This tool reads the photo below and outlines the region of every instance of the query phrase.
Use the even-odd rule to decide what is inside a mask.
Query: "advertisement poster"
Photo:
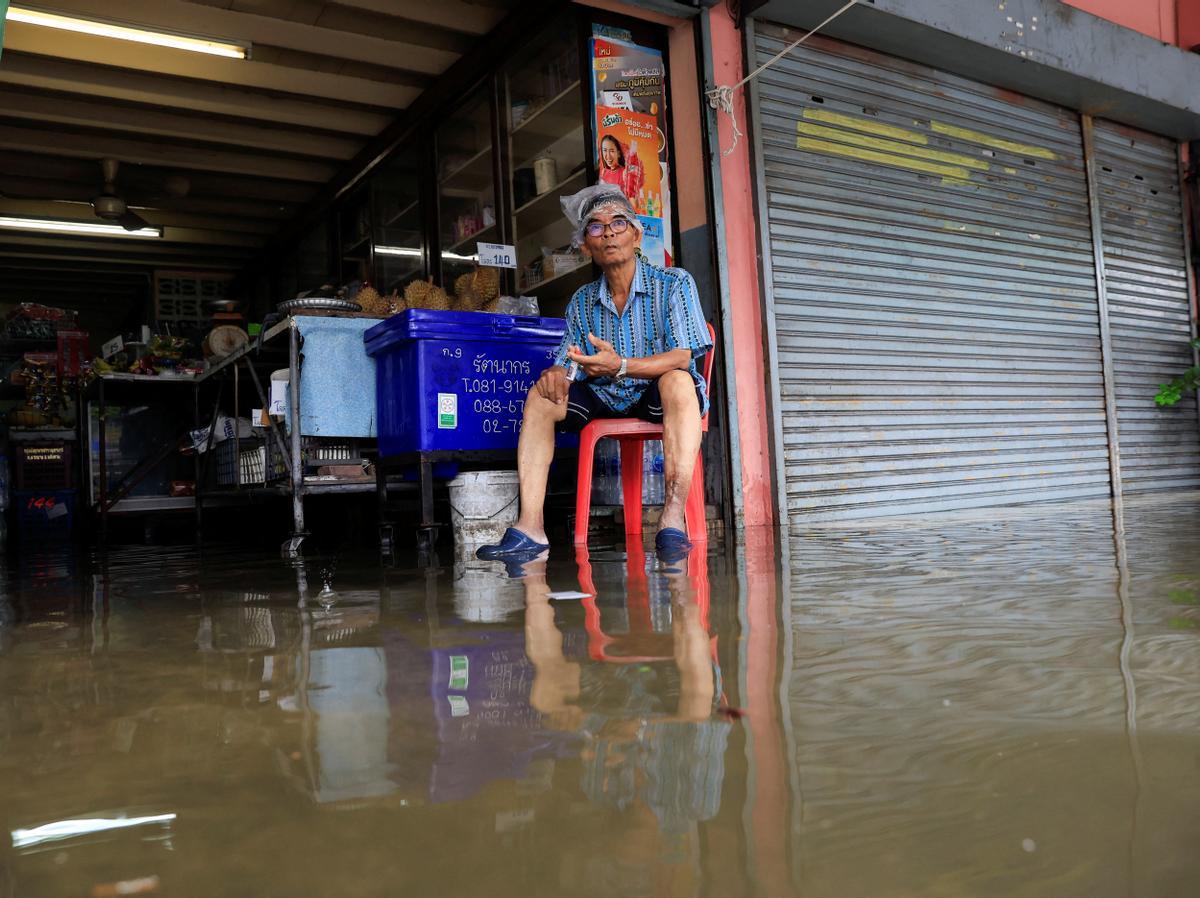
[[[650,261],[661,266],[671,266],[673,262],[669,165],[666,136],[666,72],[661,52],[608,34],[591,39],[592,91],[597,143],[593,154],[599,181],[620,187],[631,202],[644,227],[643,252]]]

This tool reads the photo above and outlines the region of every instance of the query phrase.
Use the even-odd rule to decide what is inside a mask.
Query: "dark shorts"
[[[663,423],[663,407],[657,379],[651,382],[636,402],[624,411],[614,411],[584,382],[575,381],[569,387],[567,415],[556,427],[559,431],[578,434],[592,419],[633,418],[659,424]],[[703,409],[703,397],[701,387],[697,384],[696,389],[698,408]]]

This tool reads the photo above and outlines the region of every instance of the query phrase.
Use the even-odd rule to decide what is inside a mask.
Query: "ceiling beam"
[[[492,8],[467,0],[438,0],[434,3],[427,0],[341,0],[336,5],[403,17],[407,19],[420,20],[445,28],[480,36],[485,35],[503,20],[506,10]]]
[[[324,103],[308,99],[267,94],[235,86],[166,77],[124,69],[99,68],[85,63],[17,53],[9,45],[0,58],[0,84],[32,87],[84,96],[99,97],[251,120],[258,122],[307,127],[318,123],[321,129],[366,137],[375,135],[392,120],[389,112],[363,109],[350,104]]]
[[[172,49],[61,31],[9,20],[6,26],[5,49],[9,50],[99,65],[281,92],[288,94],[360,103],[388,109],[405,108],[421,91],[414,87],[278,66],[246,60],[230,59],[194,53],[182,53]]]
[[[152,225],[177,228],[207,230],[215,232],[267,236],[275,233],[277,226],[275,222],[241,218],[234,216],[202,216],[185,214],[168,210],[148,209],[130,204],[132,208]],[[25,217],[66,219],[93,222],[98,220],[90,203],[53,201],[0,197],[0,214]]]
[[[0,146],[11,150],[90,159],[115,158],[123,162],[246,175],[321,184],[326,182],[339,170],[334,165],[313,161],[220,150],[109,136],[95,131],[85,135],[64,133],[16,126],[0,122]]]
[[[266,200],[246,199],[226,199],[206,197],[178,197],[166,196],[133,187],[122,179],[119,185],[119,191],[125,200],[136,209],[150,208],[167,212],[200,216],[219,216],[234,217],[266,227],[277,228],[279,222],[289,217],[297,207]],[[89,203],[99,190],[100,184],[72,182],[48,179],[0,175],[0,196],[16,200],[49,201]]]
[[[52,235],[36,235],[17,232],[0,235],[0,250],[14,250],[21,247],[31,248],[66,249],[89,253],[92,258],[98,257],[106,261],[116,258],[119,252],[121,259],[187,256],[212,259],[214,263],[228,259],[245,259],[253,254],[252,248],[225,244],[200,245],[169,241],[126,238],[93,238]],[[125,240],[124,248],[112,244]]]
[[[316,3],[319,19],[311,22],[302,22],[293,3],[286,19],[175,0],[122,0],[116,8],[110,0],[54,0],[55,11],[109,20],[118,14],[121,21],[164,30],[235,41],[243,41],[351,60],[371,60],[383,65],[431,75],[441,74],[470,45],[461,36],[418,23],[410,24],[391,16],[369,15],[362,29],[338,27],[345,17],[338,14],[337,4]],[[441,42],[456,41],[459,45],[440,47]],[[324,6],[335,7],[323,13],[318,11]],[[242,61],[232,61],[232,66],[240,66]]]
[[[229,120],[152,108],[105,103],[40,92],[7,89],[0,92],[0,116],[36,121],[138,133],[187,140],[202,140],[209,143],[252,146],[256,149],[340,160],[351,159],[361,146],[361,141],[318,131],[262,126],[239,120]]]
[[[211,256],[194,256],[175,253],[168,256],[129,256],[119,260],[131,265],[153,268],[182,268],[187,270],[240,271],[245,265],[244,258],[217,259]],[[8,257],[24,259],[30,257],[30,253],[36,253],[39,259],[67,262],[90,263],[97,261],[97,256],[89,252],[88,248],[80,248],[71,246],[53,247],[6,248],[0,241],[0,259]],[[104,258],[105,262],[114,261],[110,258]]]

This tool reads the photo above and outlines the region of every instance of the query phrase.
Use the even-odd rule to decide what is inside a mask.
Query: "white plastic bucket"
[[[518,474],[510,471],[462,472],[448,483],[450,508],[456,544],[470,546],[496,543],[500,541],[506,529],[514,525],[518,515]]]

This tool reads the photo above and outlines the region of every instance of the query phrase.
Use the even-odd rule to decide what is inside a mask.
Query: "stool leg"
[[[688,531],[688,539],[694,543],[707,541],[707,535],[703,465],[702,455],[698,453],[685,508],[685,515]]]
[[[625,526],[626,537],[636,537],[637,541],[641,541],[642,527],[643,495],[642,491],[643,461],[643,442],[639,439],[621,441],[621,460],[622,496],[624,504]]]
[[[586,546],[588,533],[595,452],[597,438],[593,429],[589,424],[581,431],[577,475],[574,541],[575,546]]]

